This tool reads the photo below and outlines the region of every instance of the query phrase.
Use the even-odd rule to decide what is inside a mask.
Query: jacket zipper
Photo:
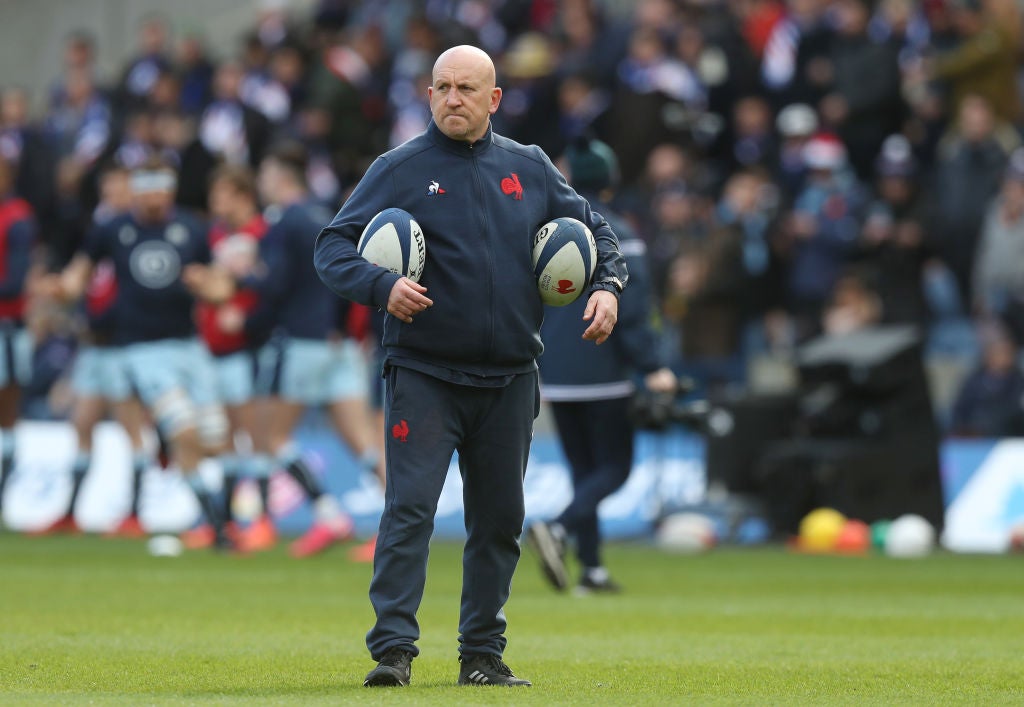
[[[493,351],[495,319],[494,304],[494,262],[489,234],[483,181],[480,172],[476,152],[473,150],[471,158],[479,195],[478,214],[481,225],[481,232],[484,244],[484,250],[488,275],[487,290],[487,308],[490,314],[484,360],[491,360]]]

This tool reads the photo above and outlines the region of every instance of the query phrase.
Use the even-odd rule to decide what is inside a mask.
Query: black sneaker
[[[363,684],[366,687],[397,686],[407,686],[411,678],[411,662],[414,656],[413,652],[400,648],[395,647],[388,650],[382,657],[377,666],[367,674]]]
[[[590,574],[584,574],[580,580],[574,591],[577,595],[602,594],[616,594],[622,592],[622,587],[607,575],[596,577]]]
[[[517,678],[499,656],[492,654],[484,654],[480,655],[464,655],[459,658],[461,664],[458,685],[481,685],[522,686],[529,687],[533,684],[528,680]]]
[[[539,556],[542,570],[545,577],[557,591],[563,591],[570,585],[564,559],[565,555],[565,544],[552,530],[551,524],[541,521],[531,524],[527,532],[527,540]]]

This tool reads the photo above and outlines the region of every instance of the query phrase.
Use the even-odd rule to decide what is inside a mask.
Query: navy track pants
[[[600,567],[600,535],[597,512],[598,504],[622,486],[628,478],[632,467],[634,431],[628,415],[629,398],[616,398],[608,400],[552,403],[552,409],[560,441],[571,470],[574,493],[573,499],[556,520],[576,538],[578,556],[583,567]]]
[[[538,373],[519,374],[505,387],[473,387],[454,384],[408,368],[391,366],[386,373],[386,450],[387,472],[384,509],[379,528],[369,595],[377,618],[365,641],[375,661],[393,646],[419,653],[414,644],[420,634],[416,614],[424,592],[429,546],[439,497],[454,451],[459,453],[467,536],[463,557],[463,584],[459,628],[459,649],[462,654],[503,654],[506,644],[504,606],[510,594],[511,581],[520,555],[520,543],[525,515],[523,485],[535,418],[539,410]]]

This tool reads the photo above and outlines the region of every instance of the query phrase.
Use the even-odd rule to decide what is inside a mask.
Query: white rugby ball
[[[357,244],[357,250],[364,259],[378,266],[418,282],[422,276],[425,264],[426,252],[424,235],[420,226],[408,212],[397,208],[388,208],[378,213],[365,227]]]
[[[888,556],[902,558],[912,558],[923,557],[931,553],[935,547],[936,535],[934,527],[924,518],[916,514],[905,514],[892,521],[885,536],[884,551]]]
[[[534,236],[532,253],[534,270],[540,296],[545,304],[555,306],[565,306],[576,300],[588,287],[596,267],[597,259],[596,241],[588,227],[579,220],[568,217],[560,217],[553,220],[541,227]]]
[[[183,543],[177,536],[165,534],[155,535],[148,540],[147,545],[147,549],[150,555],[157,557],[175,557],[181,555],[184,549]]]
[[[698,513],[690,512],[678,512],[667,516],[660,522],[656,530],[655,539],[658,547],[669,552],[684,554],[692,554],[707,551],[715,545],[716,535],[713,521],[708,517]]]

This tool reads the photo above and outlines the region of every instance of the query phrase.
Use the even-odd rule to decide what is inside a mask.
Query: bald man
[[[524,518],[523,482],[535,418],[540,406],[536,360],[543,348],[538,334],[544,313],[532,267],[532,239],[538,228],[555,217],[574,217],[588,224],[598,243],[598,262],[584,316],[589,324],[582,337],[600,345],[611,335],[617,318],[618,296],[628,277],[614,232],[569,185],[539,147],[524,146],[491,132],[490,116],[497,111],[502,97],[491,58],[473,46],[457,46],[442,53],[435,63],[428,92],[433,119],[426,132],[376,159],[333,221],[319,235],[314,259],[323,282],[344,298],[387,310],[384,332],[386,394],[387,476],[384,511],[380,522],[370,596],[378,620],[367,635],[367,646],[378,665],[366,677],[364,686],[407,686],[420,632],[416,616],[424,589],[429,545],[437,503],[454,451],[459,453],[467,532],[459,629],[460,685],[530,686],[530,682],[516,677],[504,662],[506,619],[503,611],[519,557]],[[355,248],[363,228],[379,212],[391,206],[409,211],[424,230],[428,258],[419,284],[363,260]]]

